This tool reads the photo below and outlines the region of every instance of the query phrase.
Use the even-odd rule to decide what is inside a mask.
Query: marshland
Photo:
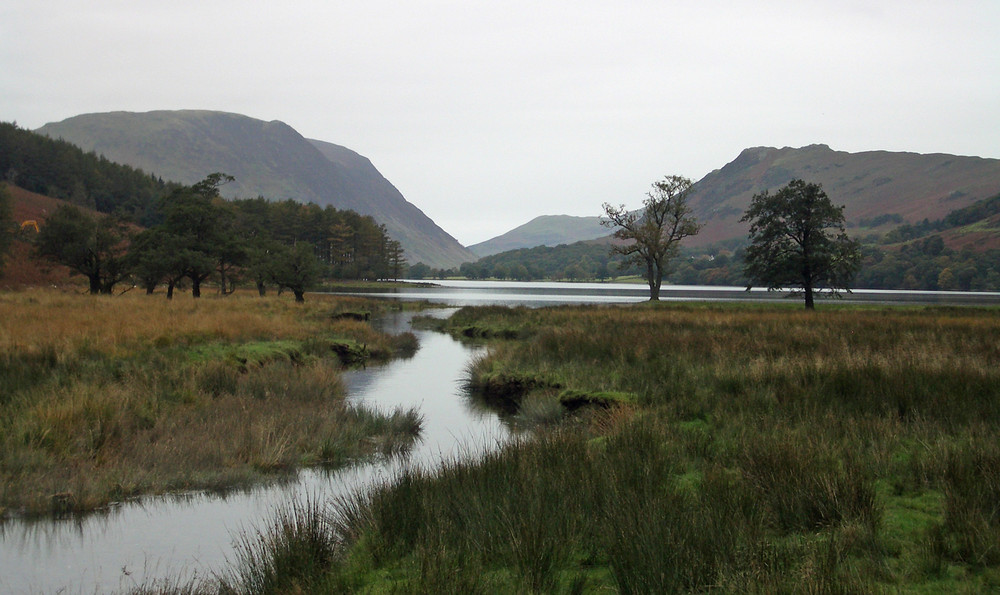
[[[259,531],[244,534],[230,567],[208,578],[153,581],[134,586],[137,593],[446,592],[976,592],[1000,589],[1000,312],[995,307],[824,305],[812,313],[784,303],[689,303],[531,307],[464,307],[445,320],[426,319],[423,324],[482,346],[464,373],[473,405],[497,410],[519,437],[473,457],[451,457],[438,467],[408,466],[342,497],[281,506]],[[5,375],[4,435],[20,455],[4,450],[4,501],[10,510],[41,511],[65,505],[51,497],[69,491],[76,508],[136,493],[257,480],[295,468],[403,450],[421,426],[415,412],[383,416],[335,407],[341,352],[387,357],[414,349],[412,338],[383,336],[346,313],[372,308],[367,302],[324,296],[303,304],[253,298],[168,303],[127,296],[106,299],[32,292],[4,296]],[[146,457],[201,433],[228,436],[212,453],[180,455],[174,465]],[[197,412],[241,399],[248,412],[223,432]],[[160,414],[144,427],[136,416],[142,404]],[[282,401],[272,417],[249,406]],[[153,470],[179,469],[174,479],[152,480]],[[51,470],[83,469],[75,484]],[[360,430],[341,419],[365,416]],[[206,468],[225,471],[209,481]],[[47,321],[67,320],[60,331]]]
[[[534,424],[534,435],[475,461],[456,461],[436,471],[414,471],[319,510],[299,510],[281,517],[261,548],[248,550],[234,583],[236,591],[276,592],[293,587],[315,592],[763,592],[982,591],[1000,588],[1000,351],[997,309],[843,307],[812,313],[774,305],[643,305],[626,307],[470,308],[457,312],[444,327],[460,336],[492,337],[489,353],[470,366],[468,382],[494,402],[516,401],[522,424]],[[571,413],[566,404],[588,402]]]
[[[195,489],[227,489],[277,477],[303,465],[336,466],[358,458],[405,449],[419,433],[420,417],[415,411],[377,412],[345,405],[340,370],[347,366],[385,360],[412,352],[418,347],[412,335],[391,336],[375,331],[359,312],[369,313],[370,303],[348,298],[293,305],[290,299],[262,299],[245,296],[189,301],[170,301],[132,294],[85,298],[71,293],[37,290],[0,294],[0,443],[0,510],[9,515],[82,512],[137,495]]]

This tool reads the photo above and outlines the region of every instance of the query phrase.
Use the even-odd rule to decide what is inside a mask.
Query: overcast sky
[[[603,201],[638,207],[651,182],[670,173],[697,179],[733,160],[744,147],[825,144],[844,151],[887,150],[1000,157],[1000,0],[759,0],[522,2],[334,0],[275,2],[192,0],[4,0],[0,8],[0,119],[31,128],[86,112],[213,109],[286,122],[305,136],[344,145],[366,156],[406,197],[465,245],[484,241],[542,214],[599,215]]]

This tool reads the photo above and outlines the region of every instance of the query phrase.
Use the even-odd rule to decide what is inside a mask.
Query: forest
[[[405,265],[403,249],[372,216],[288,200],[276,201],[261,198],[224,200],[218,188],[234,179],[223,173],[214,173],[192,186],[170,183],[63,142],[0,122],[0,170],[6,183],[69,202],[48,216],[34,241],[37,254],[88,278],[90,293],[112,293],[116,285],[129,280],[152,293],[158,285],[166,285],[168,298],[178,286],[190,287],[193,295],[200,295],[201,283],[214,279],[223,293],[231,293],[239,283],[253,284],[262,295],[268,285],[291,290],[300,300],[305,289],[322,279],[382,279],[402,276]]]

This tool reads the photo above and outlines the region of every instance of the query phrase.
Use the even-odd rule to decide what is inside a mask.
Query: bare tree
[[[697,234],[701,230],[687,203],[687,195],[692,185],[691,180],[681,176],[666,176],[663,180],[655,182],[643,203],[644,208],[639,211],[629,211],[624,204],[616,207],[606,203],[602,204],[607,218],[600,221],[605,227],[616,228],[613,235],[622,242],[612,247],[612,252],[625,256],[625,262],[645,266],[645,276],[649,286],[651,301],[658,301],[662,279],[672,258],[677,254],[679,243],[683,238]]]

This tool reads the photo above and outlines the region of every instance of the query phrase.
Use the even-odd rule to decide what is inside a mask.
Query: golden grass
[[[357,299],[314,296],[305,304],[295,304],[291,296],[260,298],[249,294],[193,300],[183,295],[172,300],[134,293],[114,297],[65,294],[47,289],[0,294],[0,412],[0,515],[4,507],[34,512],[49,510],[86,510],[118,498],[169,490],[240,485],[305,464],[339,464],[370,453],[381,443],[398,445],[406,440],[382,436],[400,431],[413,438],[413,419],[383,417],[344,406],[339,359],[327,346],[332,342],[365,345],[370,353],[390,355],[396,344],[364,322],[337,319],[336,313],[371,309],[372,304]],[[257,361],[229,356],[240,347],[263,353]]]

